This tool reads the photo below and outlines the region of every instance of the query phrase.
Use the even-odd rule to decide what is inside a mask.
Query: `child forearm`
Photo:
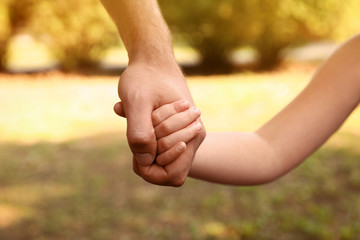
[[[259,184],[270,181],[275,178],[277,161],[275,153],[268,143],[255,133],[233,132],[225,133],[208,133],[204,141],[197,151],[189,176],[207,181],[225,184],[240,185],[250,185]]]
[[[318,148],[337,130],[359,103],[360,97],[360,37],[357,36],[346,43],[337,50],[323,65],[314,76],[312,80],[306,88],[283,110],[279,113],[271,120],[259,129],[257,133],[270,144],[282,161],[284,171],[301,162]]]
[[[228,184],[244,185],[265,183],[281,176],[299,164],[311,154],[327,140],[341,125],[358,104],[360,99],[360,37],[358,36],[349,41],[330,57],[315,75],[309,84],[290,104],[267,123],[254,133],[229,133],[209,134],[199,149],[194,161],[190,176],[210,181]]]

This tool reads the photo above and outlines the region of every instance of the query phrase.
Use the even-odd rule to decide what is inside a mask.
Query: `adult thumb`
[[[150,166],[153,162],[155,158],[156,154],[157,145],[155,133],[154,128],[152,123],[151,114],[153,110],[152,106],[143,104],[139,104],[130,106],[126,106],[122,104],[127,120],[127,137],[130,148],[134,155],[135,159],[139,165],[146,166]]]

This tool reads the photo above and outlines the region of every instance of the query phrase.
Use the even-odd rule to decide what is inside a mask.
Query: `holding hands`
[[[223,184],[246,185],[260,184],[271,181],[283,175],[298,165],[324,143],[341,125],[359,103],[360,87],[359,81],[360,43],[360,36],[355,36],[340,47],[323,65],[317,72],[309,84],[292,102],[269,121],[254,132],[211,133],[205,138],[206,133],[200,119],[200,112],[194,105],[184,77],[175,60],[173,52],[171,34],[163,18],[156,0],[101,0],[116,25],[128,53],[129,65],[120,78],[118,90],[121,101],[115,105],[114,109],[117,114],[127,118],[127,139],[133,155],[133,168],[136,173],[148,182],[160,185],[181,186],[190,172],[192,177]],[[196,151],[196,159],[193,163]]]
[[[189,102],[185,100],[181,100],[168,104],[166,104],[154,110],[151,115],[152,122],[156,138],[156,143],[157,147],[156,152],[156,157],[154,161],[150,163],[150,166],[139,164],[134,157],[133,167],[135,172],[146,180],[153,179],[153,176],[161,177],[163,179],[171,178],[173,173],[176,179],[177,170],[188,166],[188,162],[192,163],[191,155],[187,154],[188,144],[195,140],[201,135],[204,130],[202,123],[200,121],[200,110],[194,106],[191,107]],[[125,117],[125,113],[123,108],[123,104],[120,101],[115,107],[115,112],[119,115]],[[178,186],[171,183],[170,185]]]
[[[199,119],[198,121],[199,134],[188,141],[185,148],[183,144],[172,145],[177,138],[183,135],[169,135],[165,138],[168,133],[166,126],[160,123],[170,118],[171,113],[157,120],[156,125],[161,138],[157,139],[151,117],[153,110],[170,103],[183,99],[188,101],[189,106],[194,104],[183,74],[174,59],[171,34],[163,18],[156,0],[143,1],[139,0],[101,0],[117,27],[129,57],[129,65],[122,74],[119,82],[118,91],[121,102],[114,105],[115,112],[127,118],[127,137],[130,148],[133,154],[133,167],[136,173],[148,182],[161,185],[179,186],[183,184],[190,170],[195,153],[207,134]],[[168,160],[177,156],[176,148],[184,152],[174,161]],[[175,125],[176,130],[180,125]],[[184,142],[191,138],[185,138]],[[160,159],[155,161],[156,156]],[[173,121],[166,121],[172,124]]]
[[[173,103],[164,105],[153,111],[152,116],[152,120],[154,125],[156,138],[157,138],[157,151],[156,164],[165,167],[177,160],[186,149],[186,144],[199,135],[202,130],[202,125],[199,121],[200,114],[200,110],[194,106],[190,108],[190,104],[185,100],[181,100]]]

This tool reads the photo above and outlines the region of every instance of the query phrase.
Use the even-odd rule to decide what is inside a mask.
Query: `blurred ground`
[[[118,100],[116,92],[117,77],[88,76],[50,72],[45,74],[27,75],[0,74],[0,239],[13,240],[46,239],[62,240],[73,239],[229,239],[356,239],[360,236],[360,204],[358,196],[360,185],[359,159],[360,111],[356,111],[336,135],[315,154],[297,169],[276,182],[260,187],[228,187],[189,179],[182,188],[177,189],[154,186],[146,183],[131,172],[131,156],[125,140],[125,120],[116,117],[112,110],[113,104]],[[202,111],[202,118],[208,131],[248,131],[255,130],[289,102],[308,82],[314,70],[313,65],[290,65],[276,72],[259,74],[247,73],[226,76],[188,77],[190,89],[198,106]]]
[[[40,141],[55,141],[57,142],[79,137],[91,136],[98,133],[109,132],[118,132],[123,130],[125,122],[113,114],[112,106],[118,100],[117,93],[117,82],[115,77],[89,77],[78,75],[68,75],[57,72],[34,75],[0,75],[0,100],[1,104],[0,135],[1,141],[13,141],[29,143]]]

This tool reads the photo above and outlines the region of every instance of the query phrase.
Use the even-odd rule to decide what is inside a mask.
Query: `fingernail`
[[[149,166],[153,163],[154,159],[154,158],[151,154],[147,153],[139,154],[141,153],[136,153],[135,156],[135,158],[138,163],[139,164],[145,166]]]
[[[196,125],[195,126],[196,130],[200,131],[202,129],[202,125],[198,122],[194,124]]]
[[[184,142],[180,142],[182,143],[180,144],[176,147],[176,149],[178,152],[183,152],[186,146]]]
[[[193,109],[193,110],[195,114],[200,116],[201,112],[200,109],[194,106]]]

